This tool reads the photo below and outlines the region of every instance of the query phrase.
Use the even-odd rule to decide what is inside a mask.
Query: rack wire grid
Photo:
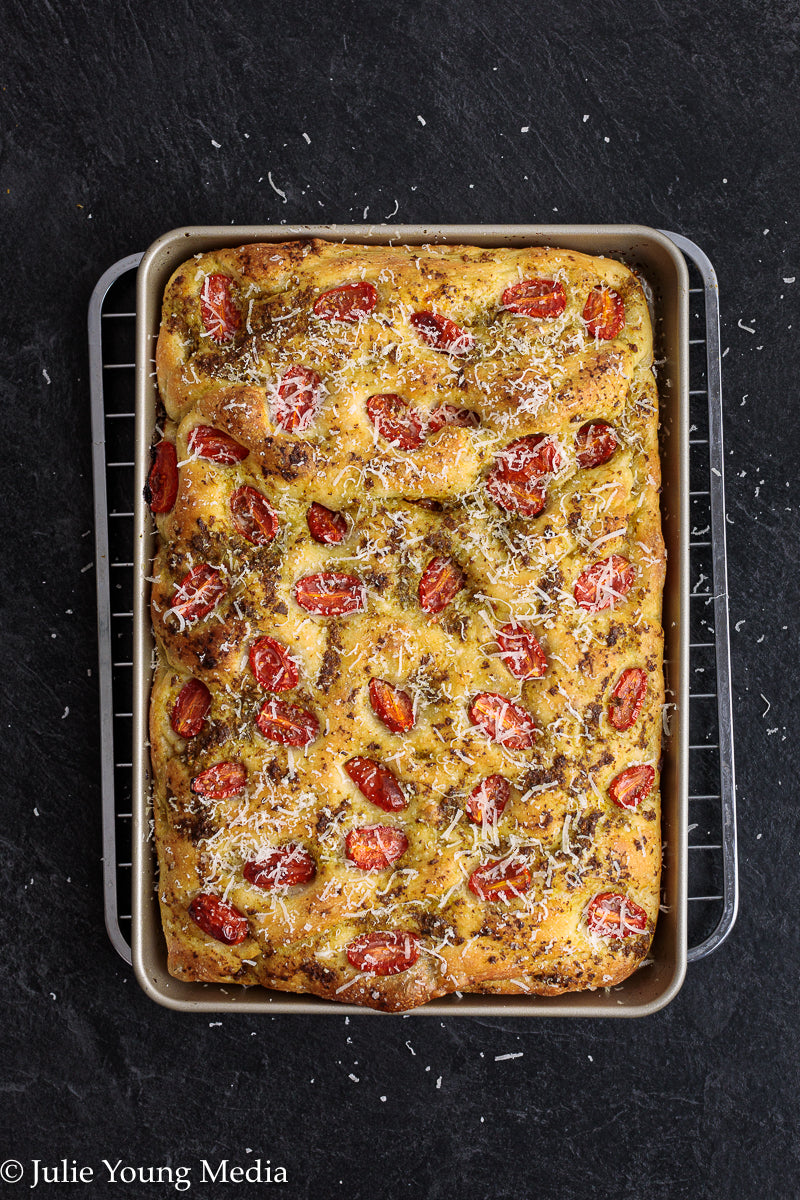
[[[716,950],[731,932],[738,908],[738,869],[727,586],[719,312],[717,279],[711,263],[697,245],[678,234],[667,233],[686,257],[690,278],[690,562],[691,568],[690,645],[689,852],[688,959],[695,962]],[[112,944],[126,962],[131,963],[132,691],[133,598],[134,370],[136,271],[143,255],[137,252],[113,264],[97,282],[89,306],[89,335],[97,578],[105,922]]]

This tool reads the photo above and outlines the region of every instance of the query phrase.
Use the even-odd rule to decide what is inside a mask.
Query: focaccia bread
[[[659,774],[663,694],[661,604],[665,558],[659,518],[658,409],[648,308],[637,277],[620,262],[557,249],[347,245],[316,240],[254,245],[197,255],[175,272],[166,289],[156,362],[164,418],[147,489],[159,534],[151,599],[158,658],[152,697],[151,734],[159,892],[170,972],[179,979],[254,984],[399,1012],[452,991],[552,994],[619,984],[646,958],[658,913],[660,861]]]

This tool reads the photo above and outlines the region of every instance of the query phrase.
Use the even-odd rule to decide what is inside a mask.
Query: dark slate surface
[[[554,1198],[792,1198],[800,1194],[797,1125],[798,808],[796,799],[797,659],[797,475],[798,173],[798,9],[786,0],[708,4],[403,3],[395,5],[145,2],[114,5],[76,1],[7,6],[4,19],[2,198],[5,230],[2,402],[4,549],[3,945],[3,1158],[21,1160],[26,1178],[2,1194],[20,1195],[33,1181],[31,1160],[93,1168],[94,1185],[41,1184],[46,1195],[171,1196],[174,1185],[109,1184],[102,1162],[191,1168],[192,1194],[211,1198],[269,1193],[298,1197]],[[187,1017],[161,1010],[145,998],[106,940],[102,922],[90,448],[85,321],[90,290],[105,267],[173,227],[191,223],[386,219],[410,222],[636,222],[679,230],[702,244],[718,269],[722,295],[729,549],[741,830],[742,910],[734,935],[713,958],[691,968],[679,998],[658,1016],[638,1022],[328,1018]],[[203,1159],[247,1166],[259,1157],[287,1170],[285,1186],[200,1183]]]

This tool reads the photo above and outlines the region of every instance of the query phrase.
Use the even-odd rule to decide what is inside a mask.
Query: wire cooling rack
[[[718,283],[711,263],[699,247],[679,234],[667,233],[685,256],[690,276],[690,555],[691,577],[690,628],[689,866],[688,957],[690,963],[711,954],[726,939],[735,922],[738,904],[738,871],[727,584]],[[111,942],[124,961],[131,963],[132,687],[133,606],[134,370],[136,272],[143,254],[133,254],[114,263],[98,281],[91,299],[88,318],[95,502],[105,920]]]

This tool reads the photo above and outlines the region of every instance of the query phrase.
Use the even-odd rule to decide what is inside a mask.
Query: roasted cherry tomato
[[[475,343],[473,335],[445,316],[428,311],[420,311],[411,315],[410,323],[422,339],[433,349],[456,356],[463,356],[471,350]]]
[[[178,617],[187,622],[191,622],[207,616],[216,606],[225,594],[227,589],[221,578],[220,571],[206,563],[200,563],[192,568],[176,588],[172,598],[172,609]]]
[[[319,722],[314,715],[301,707],[270,696],[262,706],[256,721],[257,726],[263,737],[276,743],[295,747],[308,745],[317,738],[319,730]]]
[[[530,485],[543,479],[559,470],[564,462],[557,442],[552,436],[544,434],[533,434],[515,440],[504,447],[496,457],[495,464],[504,479]]]
[[[361,611],[366,607],[366,591],[362,582],[356,576],[335,572],[323,572],[303,577],[295,584],[295,595],[298,604],[308,612],[322,616],[343,615]]]
[[[490,497],[505,511],[525,517],[535,517],[543,511],[546,504],[547,495],[545,487],[540,483],[522,484],[512,479],[503,478],[502,474],[495,465],[487,476],[486,487]]]
[[[275,537],[279,525],[277,516],[265,496],[250,485],[242,485],[231,495],[230,506],[234,524],[239,532],[254,545],[265,545]]]
[[[473,700],[468,710],[470,721],[481,728],[490,740],[494,741],[509,749],[525,749],[531,747],[538,733],[534,719],[529,712],[506,697],[496,693],[479,693]]]
[[[445,556],[437,556],[430,560],[423,571],[418,588],[419,599],[422,610],[431,615],[435,615],[443,611],[452,601],[465,584],[465,578],[460,568],[452,559]]]
[[[534,318],[555,318],[562,314],[566,306],[566,294],[563,284],[559,281],[538,278],[522,281],[506,289],[501,297],[504,310]]]
[[[152,513],[157,514],[169,512],[173,507],[177,496],[178,482],[177,454],[174,443],[164,439],[155,447],[152,466],[149,473],[145,497]]]
[[[357,756],[344,763],[344,770],[366,798],[378,807],[388,812],[401,811],[407,807],[408,802],[404,793],[392,772],[380,763],[368,758]]]
[[[190,454],[223,465],[233,465],[243,460],[249,454],[249,450],[226,433],[208,425],[198,425],[189,434],[187,445]]]
[[[249,661],[252,672],[260,685],[270,692],[282,692],[296,688],[299,678],[298,663],[292,658],[286,646],[270,636],[263,636],[253,643],[249,652]]]
[[[322,398],[322,386],[320,376],[313,370],[300,365],[296,365],[289,368],[282,377],[272,406],[274,423],[287,432],[303,431],[310,425],[316,413]]]
[[[609,794],[614,803],[620,807],[630,810],[636,809],[649,795],[655,779],[655,771],[652,766],[644,764],[637,764],[627,768],[615,777],[609,787]]]
[[[200,296],[200,307],[202,320],[209,337],[218,344],[228,343],[241,325],[241,316],[231,294],[231,280],[227,276],[220,274],[212,274],[205,279]]]
[[[443,404],[430,413],[426,427],[426,434],[430,436],[446,425],[469,428],[477,428],[480,424],[480,416],[472,410],[466,409],[460,409],[451,404]]]
[[[347,858],[362,870],[377,870],[385,868],[402,856],[408,848],[408,839],[402,831],[390,826],[376,825],[356,828],[349,831],[345,840]]]
[[[589,930],[596,935],[617,938],[639,934],[647,929],[647,917],[645,911],[636,903],[622,894],[613,892],[604,892],[596,894],[587,906],[586,919]]]
[[[414,726],[415,720],[412,700],[406,692],[382,679],[373,677],[369,684],[369,695],[372,708],[376,715],[391,732],[398,733],[405,732]]]
[[[418,414],[410,408],[407,401],[397,394],[380,394],[370,396],[366,404],[367,413],[380,435],[393,445],[405,450],[417,449],[425,441],[422,422]]]
[[[526,892],[531,884],[531,872],[525,863],[509,858],[487,862],[473,871],[468,882],[469,889],[482,900],[503,899],[513,899]]]
[[[224,761],[207,768],[191,780],[191,791],[214,800],[227,799],[236,795],[245,788],[247,781],[247,771],[243,764],[229,761]]]
[[[608,718],[611,725],[619,731],[629,730],[635,723],[641,713],[647,689],[647,672],[642,668],[628,668],[622,672],[611,694],[608,709]]]
[[[243,864],[242,873],[246,881],[263,890],[268,891],[278,888],[293,886],[310,882],[316,876],[316,863],[310,853],[303,847],[297,844],[290,843],[278,848],[273,849],[255,860],[247,861]]]
[[[557,443],[551,436],[543,434],[532,434],[516,440],[508,444],[498,455],[486,481],[487,490],[494,501],[506,511],[529,517],[537,516],[544,509],[546,501],[546,479],[561,467],[563,460]]]
[[[339,544],[347,534],[347,519],[343,514],[330,509],[314,501],[307,512],[307,525],[314,540],[322,544]]]
[[[601,340],[609,340],[615,338],[625,324],[625,308],[623,299],[615,290],[600,284],[589,293],[582,314],[590,335]]]
[[[199,680],[191,678],[183,686],[177,697],[170,716],[171,726],[175,733],[184,738],[194,737],[201,731],[210,710],[211,702],[211,695],[207,686]]]
[[[418,940],[414,934],[402,931],[365,933],[353,940],[346,948],[346,954],[349,961],[357,970],[383,976],[393,975],[409,969],[417,960],[419,956]]]
[[[498,774],[493,774],[482,780],[472,791],[466,802],[466,810],[470,820],[477,824],[495,824],[507,805],[510,795],[510,784],[504,777]]]
[[[601,420],[586,422],[578,431],[575,442],[577,463],[582,468],[592,468],[608,462],[614,454],[619,444],[619,440],[615,431],[611,425]]]
[[[504,663],[515,677],[525,680],[545,676],[547,669],[547,658],[540,644],[531,630],[519,623],[512,622],[501,627],[498,632],[497,639]]]
[[[336,320],[353,324],[363,317],[368,317],[374,311],[377,301],[377,291],[371,283],[364,281],[342,285],[322,293],[315,302],[313,308],[314,314],[324,320]]]
[[[578,606],[589,612],[596,612],[613,607],[625,598],[632,585],[636,574],[634,566],[625,558],[614,554],[593,564],[584,570],[575,583],[573,591],[574,598]]]
[[[189,916],[206,934],[228,945],[236,945],[246,940],[249,930],[247,918],[230,903],[211,893],[201,893],[194,897],[188,908]]]

